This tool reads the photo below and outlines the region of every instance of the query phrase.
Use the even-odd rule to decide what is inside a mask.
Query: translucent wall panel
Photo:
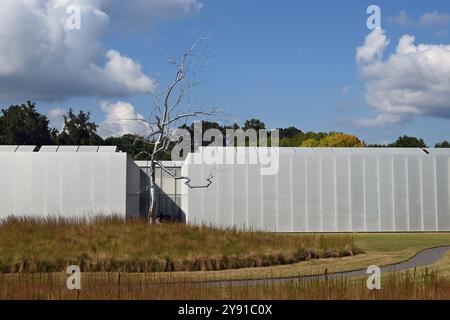
[[[109,154],[85,153],[1,153],[0,158],[0,218],[12,215],[43,216],[54,216],[59,215],[69,217],[118,214],[124,217],[127,213],[127,163],[126,154],[113,153]]]
[[[308,207],[307,200],[308,196],[307,183],[307,162],[305,157],[294,156],[291,157],[292,165],[292,170],[291,174],[292,178],[292,191],[293,213],[293,231],[306,232],[308,231]]]
[[[47,206],[46,189],[48,184],[49,168],[47,165],[47,161],[48,157],[35,155],[33,154],[33,158],[31,164],[31,177],[24,181],[25,186],[28,182],[31,186],[30,195],[30,215],[36,215],[44,213],[46,214],[56,214],[53,212],[47,212]],[[78,212],[79,201],[77,201],[74,206],[66,211],[70,216]],[[74,177],[73,182],[76,188],[74,197],[78,198],[78,175]],[[77,173],[78,171],[78,164],[73,170]],[[17,181],[11,182],[15,184],[20,183]],[[16,192],[19,191],[18,187]],[[18,167],[16,170],[20,170]],[[63,194],[65,197],[67,194]]]
[[[79,201],[78,206],[79,212],[86,212],[89,214],[95,214],[92,212],[94,205],[94,196],[93,191],[94,187],[93,174],[93,168],[94,170],[91,154],[87,153],[80,153],[78,156],[78,169],[79,177],[83,177],[82,179],[78,179],[78,189],[79,199],[83,199],[83,201]]]
[[[379,175],[380,183],[380,208],[381,226],[381,230],[386,231],[395,231],[395,210],[394,187],[394,176],[393,157],[388,155],[379,155],[380,163],[380,177]]]
[[[19,215],[25,215],[30,212],[31,204],[31,184],[22,184],[22,192],[20,192],[20,186],[18,186],[16,182],[25,181],[31,176],[31,165],[32,157],[19,157],[15,163],[16,169],[10,172],[11,175],[14,171],[16,174],[14,181],[15,185],[15,192],[14,190],[15,197],[14,201],[15,205],[15,213]],[[0,177],[0,182],[0,186],[2,181],[10,181],[12,179],[4,180]],[[3,201],[3,197],[4,196],[0,195],[1,200],[0,203],[0,208]],[[4,171],[0,169],[0,175],[1,177],[1,172]],[[6,211],[0,210],[1,213]],[[1,185],[0,189],[2,189]]]
[[[93,206],[95,211],[97,211],[105,208],[109,211],[111,210],[111,206],[109,202],[111,195],[111,186],[110,179],[105,183],[103,177],[111,177],[111,167],[108,154],[102,153],[97,155],[99,161],[94,162],[93,169]],[[136,186],[133,198],[139,198],[140,185],[137,180],[134,186]]]
[[[321,157],[307,157],[307,180],[308,196],[307,200],[308,206],[308,230],[313,230],[322,231],[322,202],[321,179]]]
[[[293,231],[293,214],[292,191],[292,170],[291,155],[287,155],[280,158],[280,168],[279,173],[277,176],[277,184],[278,206],[277,210],[278,218],[278,232],[289,232]]]
[[[358,155],[351,157],[350,173],[351,177],[351,197],[352,219],[352,230],[357,230],[366,231],[365,212],[366,208],[365,201],[365,178],[364,180],[365,172],[365,168],[364,157]]]
[[[220,207],[217,206],[219,205],[218,201],[203,201],[203,206],[202,210],[205,212],[203,213],[204,219],[208,224],[217,225],[220,223],[220,218],[223,214]],[[213,183],[208,189],[208,193],[215,195],[217,200],[220,196],[218,192],[219,188],[219,183]],[[201,183],[203,185],[208,182],[204,179],[208,178],[212,170],[211,166],[204,166],[201,178],[205,180]],[[202,189],[202,197],[206,197],[209,195]]]
[[[216,198],[218,202],[219,218],[219,225],[226,227],[232,227],[234,222],[233,218],[234,214],[233,195],[234,170],[233,166],[219,165],[218,164],[216,177],[213,182],[218,184],[218,194],[214,195],[209,190],[205,191],[207,199],[211,199],[213,202]],[[193,212],[189,206],[188,218]],[[192,190],[188,190],[189,200],[191,199],[190,195],[191,195]],[[215,197],[213,198],[209,198],[210,195]]]
[[[438,172],[437,177],[436,186],[437,184],[437,196],[436,194],[437,202],[437,213],[438,225],[440,230],[446,229],[450,229],[450,217],[449,194],[449,186],[450,184],[449,175],[448,158],[443,156],[436,156],[436,172]]]
[[[259,153],[258,149],[228,148],[234,158],[238,154],[248,162],[244,164],[226,163],[215,165],[216,173],[211,187],[203,189],[186,189],[186,200],[181,203],[190,223],[201,223],[221,226],[283,232],[369,232],[450,231],[450,171],[449,166],[450,154],[440,153],[433,154],[432,148],[428,154],[419,149],[320,149],[306,148],[298,149],[286,148],[280,150],[279,169],[274,175],[261,175],[261,163],[250,163],[248,155]],[[211,167],[201,163],[184,165],[183,172],[189,172],[189,178],[204,180]]]
[[[15,213],[16,201],[15,199],[17,191],[21,186],[17,186],[17,182],[15,174],[17,171],[16,166],[18,157],[11,153],[6,152],[4,153],[0,153],[0,194],[1,198],[0,205],[0,217],[3,217],[9,215],[4,213],[9,212],[11,214]]]
[[[365,213],[366,217],[365,221],[366,227],[366,231],[370,232],[381,231],[380,223],[381,225],[380,212],[380,202],[379,195],[380,191],[379,186],[379,158],[376,156],[366,156],[365,159],[365,190],[366,208]]]
[[[162,169],[161,182],[160,187],[166,195],[171,195],[175,194],[175,182],[172,175],[176,174],[176,170],[172,168],[170,168],[166,169],[173,174],[171,175]]]
[[[248,167],[247,180],[248,178],[248,197],[247,201],[248,205],[248,218],[249,224],[252,229],[259,230],[263,229],[263,205],[261,200],[262,198],[262,182],[261,184],[262,177],[260,173],[260,169],[259,165],[255,164],[249,164]]]
[[[202,218],[203,216],[203,190],[199,189],[189,189],[188,206],[188,210],[183,210],[187,213],[188,211],[187,222],[192,224],[201,225],[205,223]],[[225,197],[231,198],[229,190],[232,188],[232,176],[230,182],[226,181],[221,181],[218,185],[220,191],[223,197],[219,198],[219,205],[225,209],[226,211],[228,208],[231,214],[224,215],[223,220],[221,226],[226,227],[230,226],[232,223],[232,209],[225,207],[226,203],[222,203],[221,201]],[[202,178],[202,167],[198,166],[192,165],[183,170],[183,175],[191,177],[192,183],[196,183],[201,182]],[[230,217],[229,223],[227,223],[226,218]]]
[[[435,159],[433,158],[422,159],[422,170],[423,212],[423,221],[424,231],[438,231],[437,218],[437,201],[436,182]]]
[[[62,200],[61,209],[62,212],[70,214],[74,214],[78,212],[79,195],[78,190],[79,173],[78,170],[78,156],[66,156],[62,162],[62,170],[64,173],[61,177],[62,182],[61,187]],[[33,164],[36,164],[36,160],[33,160]],[[36,204],[35,200],[31,201]]]
[[[409,206],[408,204],[409,212],[409,231],[423,231],[422,220],[422,195],[421,172],[421,157],[408,157],[408,188]]]
[[[8,145],[0,145],[0,152],[6,152],[4,153],[9,152],[11,153],[16,151],[19,147],[20,146],[14,145],[16,146]]]
[[[248,169],[246,164],[239,164],[233,167],[233,181],[235,181],[234,186],[232,195],[233,211],[233,225],[240,229],[247,228],[249,227],[248,222],[247,206],[248,202],[247,199],[248,189],[247,172]]]
[[[351,196],[351,187],[350,164],[350,158],[347,156],[336,156],[336,180],[337,214],[337,230],[344,231],[352,231],[352,219]]]
[[[262,186],[262,193],[263,215],[263,230],[268,231],[278,231],[278,218],[277,214],[278,210],[277,189],[277,175],[265,175],[261,176]]]
[[[46,201],[45,203],[46,205],[45,210],[48,214],[55,215],[59,215],[62,211],[62,197],[59,196],[62,188],[62,161],[58,158],[50,155],[45,161],[46,171],[45,169],[46,174],[43,178],[45,182],[45,187],[42,191],[42,195]],[[91,202],[88,210],[83,211],[87,212],[95,209],[91,200]],[[89,180],[93,178],[87,176],[85,180]],[[88,164],[91,168],[92,162]],[[89,191],[91,191],[95,188],[93,188]]]
[[[133,161],[127,161],[126,178],[126,202],[127,218],[133,219],[142,218],[147,218],[149,211],[149,188],[148,177]],[[111,210],[115,206],[114,201],[118,201],[119,199],[112,201],[112,197],[120,191],[118,188],[120,186],[119,182],[122,178],[114,173],[124,171],[114,167],[113,165],[114,161],[110,161],[106,154],[99,154],[101,160],[103,157],[103,166],[98,162],[95,163],[94,195],[94,203],[96,210],[105,203],[109,204]],[[108,177],[107,186],[101,177]],[[103,183],[103,188],[100,187]]]
[[[336,158],[331,156],[323,156],[321,159],[321,180],[322,218],[323,232],[333,232],[337,231],[336,196]]]
[[[394,187],[395,209],[395,230],[400,231],[409,231],[408,202],[408,191],[407,168],[407,157],[394,156]]]
[[[111,154],[110,153],[108,163],[109,161],[110,171],[108,175],[102,178],[110,184],[109,193],[109,198],[108,203],[110,206],[110,212],[120,215],[122,215],[123,209],[123,201],[128,202],[127,195],[127,186],[129,178],[127,168],[128,161],[124,160],[128,156],[125,154]],[[134,180],[129,183],[132,184],[136,183],[139,187],[139,183],[133,179]],[[126,214],[128,216],[136,213],[127,211]],[[106,210],[108,210],[106,203],[101,205],[105,206]],[[128,181],[125,184],[124,181]]]

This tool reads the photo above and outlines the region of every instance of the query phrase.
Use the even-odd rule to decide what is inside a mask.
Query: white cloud
[[[415,37],[408,35],[404,35],[400,39],[396,49],[386,60],[362,59],[355,57],[359,63],[360,72],[366,83],[365,88],[365,94],[367,102],[377,113],[374,119],[362,119],[357,123],[362,126],[374,126],[398,124],[409,120],[416,116],[434,116],[450,119],[450,45],[415,44]],[[373,46],[369,39],[378,38],[371,34],[366,37],[365,45],[370,46],[369,52]]]
[[[65,109],[58,107],[55,108],[50,110],[48,114],[48,117],[50,121],[50,127],[55,128],[59,130],[63,130],[64,120],[64,115],[66,115],[68,111]]]
[[[366,37],[364,45],[356,49],[356,58],[358,62],[363,62],[368,63],[377,60],[381,59],[383,53],[385,49],[389,44],[389,41],[386,36],[384,31],[380,28],[377,28]]]
[[[443,14],[436,12],[429,12],[431,13],[426,13],[421,16],[419,22],[420,25],[426,27],[442,27],[446,26],[450,24],[450,14]]]
[[[109,27],[114,24],[138,24],[146,26],[158,20],[183,16],[199,10],[201,6],[197,0],[136,0],[125,3],[120,0],[2,0],[0,7],[0,98],[43,100],[47,101],[62,100],[75,96],[118,97],[148,92],[152,90],[154,83],[150,77],[146,76],[137,62],[112,49],[104,48],[103,39]],[[65,10],[70,5],[79,5],[81,9],[81,30],[66,30],[66,22],[69,16]]]
[[[106,118],[99,126],[99,135],[105,138],[112,136],[121,136],[125,134],[135,134],[141,136],[149,135],[149,127],[145,122],[139,120],[145,120],[144,116],[136,111],[133,105],[129,103],[121,101],[114,103],[104,101],[100,103],[102,109],[106,114]]]
[[[119,25],[134,28],[140,28],[164,19],[174,19],[180,17],[184,17],[199,12],[202,8],[203,5],[197,0],[135,0],[129,1],[124,5],[123,0],[106,0],[105,3],[111,13],[112,18],[118,21]],[[128,17],[134,17],[131,19]]]
[[[399,115],[395,114],[383,113],[382,113],[377,115],[373,118],[364,118],[358,119],[357,124],[360,127],[370,128],[375,127],[391,125],[395,125],[404,121],[404,119]]]
[[[388,21],[403,27],[408,26],[414,24],[414,22],[410,17],[406,11],[402,10],[402,12],[401,10],[398,16],[396,16],[388,17]]]
[[[411,18],[406,11],[402,10],[398,16],[394,16],[388,17],[388,21],[392,23],[396,24],[402,27],[415,26],[426,28],[440,28],[448,26],[450,23],[450,14],[436,12],[430,12],[422,14],[417,20]]]
[[[104,69],[106,77],[112,79],[116,79],[116,84],[132,92],[147,92],[151,91],[154,85],[154,81],[150,79],[142,73],[141,66],[137,64],[131,59],[127,57],[123,56],[118,52],[114,50],[110,50],[107,54],[108,61],[106,64]]]

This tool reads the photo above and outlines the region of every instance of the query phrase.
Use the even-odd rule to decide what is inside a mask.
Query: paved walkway
[[[423,250],[409,260],[404,262],[387,266],[381,268],[381,273],[386,273],[412,269],[432,265],[445,255],[450,250],[450,246],[446,246],[442,247],[437,247]],[[281,278],[273,278],[250,280],[240,280],[218,281],[198,282],[199,285],[213,285],[224,286],[247,285],[269,284],[276,283],[285,283],[299,280],[298,275],[297,277]],[[368,276],[365,269],[362,270],[334,273],[326,275],[319,275],[305,276],[300,279],[304,280],[320,280],[341,278],[364,277]]]

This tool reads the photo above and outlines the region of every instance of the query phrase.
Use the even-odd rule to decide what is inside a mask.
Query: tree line
[[[36,104],[29,101],[21,105],[13,105],[0,111],[0,144],[6,145],[116,145],[121,151],[126,152],[135,160],[145,160],[148,153],[151,153],[153,147],[151,143],[133,134],[128,134],[118,137],[101,138],[97,132],[99,126],[91,118],[91,113],[80,110],[77,114],[71,108],[64,117],[64,124],[61,131],[50,127],[49,119],[44,115],[39,113],[36,108]],[[280,147],[359,147],[424,148],[428,147],[424,140],[416,137],[406,136],[399,137],[396,141],[385,145],[373,145],[367,144],[354,135],[338,132],[304,132],[295,127],[279,128]],[[260,119],[251,119],[244,122],[242,126],[236,123],[229,126],[223,126],[216,122],[203,121],[203,130],[212,129],[218,129],[226,137],[226,129],[244,129],[267,130],[266,126]],[[438,148],[450,148],[450,143],[446,140],[434,146]],[[189,126],[185,125],[181,127],[193,132],[193,124]],[[170,152],[164,156],[165,161],[170,159]]]

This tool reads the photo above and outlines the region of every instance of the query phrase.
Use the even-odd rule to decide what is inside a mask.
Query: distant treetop
[[[9,145],[35,145],[40,146],[52,143],[52,136],[56,131],[49,128],[49,121],[47,117],[37,112],[35,103],[29,101],[25,104],[19,105],[13,105],[8,108],[0,110],[0,144]]]
[[[436,146],[434,147],[439,148],[450,148],[450,142],[446,141],[443,141],[443,142],[436,144]]]

